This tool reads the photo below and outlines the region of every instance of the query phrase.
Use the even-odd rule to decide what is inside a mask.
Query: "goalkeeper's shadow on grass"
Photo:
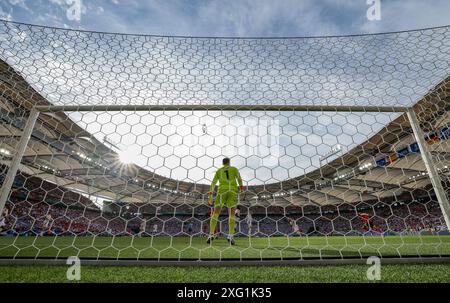
[[[336,257],[334,256],[345,257],[362,257],[362,255],[356,251],[341,250],[335,249],[308,248],[296,248],[292,247],[272,246],[265,249],[271,250],[275,250],[279,252],[294,252],[298,254],[304,256],[311,257],[318,256],[316,257],[325,256],[329,256]]]

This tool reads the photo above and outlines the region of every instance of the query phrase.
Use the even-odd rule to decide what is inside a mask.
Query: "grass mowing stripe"
[[[298,237],[244,238],[236,238],[237,245],[232,247],[223,239],[216,240],[211,247],[205,243],[205,238],[195,237],[97,237],[84,236],[72,237],[62,236],[60,237],[0,237],[0,257],[61,257],[75,255],[82,257],[129,258],[192,258],[196,259],[227,258],[281,258],[363,256],[375,255],[404,256],[437,255],[450,255],[450,236],[400,236],[378,237],[314,237],[302,238]]]
[[[366,273],[368,266],[362,265],[343,265],[339,266],[256,266],[234,267],[150,267],[129,267],[107,266],[103,267],[95,266],[81,266],[81,282],[110,282],[114,283],[127,282],[140,282],[144,283],[161,282],[176,282],[180,283],[207,282],[225,283],[232,282],[242,283],[265,282],[288,282],[292,283],[307,282],[367,282]],[[381,266],[381,282],[405,282],[426,283],[435,282],[450,283],[450,264],[418,264],[414,265],[400,264],[390,264]],[[0,266],[0,282],[45,282],[49,283],[62,282],[73,282],[66,279],[67,266]]]

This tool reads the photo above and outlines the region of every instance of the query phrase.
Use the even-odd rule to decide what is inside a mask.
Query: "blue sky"
[[[38,28],[0,22],[0,58],[13,66],[38,91],[53,104],[184,104],[188,102],[198,104],[250,104],[412,105],[449,74],[448,51],[450,35],[448,28],[410,33],[361,37],[298,39],[225,39],[138,37],[131,35],[102,35],[61,30],[43,31]],[[368,21],[366,17],[367,0],[264,1],[138,1],[124,0],[82,1],[79,18],[70,21],[66,13],[76,0],[0,0],[0,18],[26,23],[100,31],[160,35],[266,37],[334,35],[394,31],[447,25],[450,1],[381,1],[381,21]],[[397,115],[393,114],[367,114],[360,116],[338,113],[331,116],[321,115],[320,120],[311,113],[298,113],[286,123],[282,115],[272,117],[282,134],[275,143],[279,153],[273,163],[261,165],[268,150],[256,151],[238,141],[240,134],[218,126],[230,125],[230,115],[223,114],[223,124],[200,113],[201,122],[190,123],[187,117],[177,132],[155,129],[155,139],[145,139],[138,129],[119,130],[117,126],[127,126],[118,115],[108,118],[92,113],[71,113],[71,118],[101,141],[104,136],[127,147],[125,155],[138,165],[174,179],[208,183],[223,155],[231,156],[235,165],[242,169],[243,177],[251,184],[274,182],[304,174],[320,166],[319,156],[326,154],[338,142],[345,152],[368,139]],[[253,117],[241,123],[250,131],[259,117]],[[211,148],[210,140],[219,138],[222,131],[224,141],[215,141],[216,151]],[[179,134],[192,126],[197,128],[197,133]],[[146,117],[141,125],[153,125],[152,117]],[[177,168],[178,162],[171,155],[186,162]],[[227,145],[233,147],[233,151],[221,151]],[[236,138],[236,143],[229,144],[226,138]],[[207,134],[202,133],[203,123],[207,129]],[[164,127],[167,122],[153,124]],[[194,165],[193,169],[178,171]],[[187,139],[177,145],[181,137]],[[167,138],[158,139],[157,133]]]
[[[425,1],[421,0],[397,0],[381,1],[381,21],[367,21],[366,12],[369,7],[365,0],[257,0],[229,0],[225,1],[213,0],[194,1],[172,0],[32,0],[1,0],[0,5],[0,18],[21,22],[71,28],[113,32],[172,35],[217,36],[287,36],[333,35],[380,32],[439,26],[449,24],[450,1],[446,0]],[[66,13],[73,6],[75,1],[82,1],[81,14],[74,20],[69,20]]]

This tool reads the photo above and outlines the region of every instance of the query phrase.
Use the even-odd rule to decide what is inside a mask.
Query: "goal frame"
[[[399,113],[406,114],[420,150],[420,154],[425,166],[445,221],[447,228],[450,228],[450,204],[436,168],[430,151],[425,140],[423,132],[413,107],[391,106],[382,106],[308,105],[235,105],[230,104],[224,105],[211,104],[207,105],[194,104],[190,105],[177,105],[171,104],[168,105],[60,105],[34,106],[30,112],[8,170],[1,188],[0,199],[0,216],[3,211],[10,194],[13,183],[36,123],[41,113],[63,112],[76,112],[95,111],[99,112],[110,111],[128,111],[132,112],[143,111],[151,112],[156,111],[252,111],[309,112],[346,112]],[[301,260],[293,262],[297,264],[333,264],[333,260],[341,264],[354,264],[362,261],[360,259],[320,259],[318,263],[311,260]],[[450,258],[419,257],[421,258],[406,258],[403,262],[423,262],[428,260],[433,263],[437,259],[442,262],[450,262]],[[156,262],[141,260],[134,262],[115,260],[114,264],[120,263],[125,265],[129,264],[133,265],[142,262],[149,265],[162,265],[161,260]],[[179,261],[166,261],[171,264],[183,265],[202,264],[206,266],[206,262]],[[251,261],[241,260],[235,263],[240,265],[251,264],[273,264],[267,261]],[[211,262],[211,265],[233,262],[220,260]],[[44,264],[61,264],[57,259]],[[7,261],[17,261],[20,265],[27,260],[16,259]],[[281,260],[274,263],[275,264],[290,262],[287,260]],[[95,263],[103,263],[103,260],[89,260]],[[53,260],[41,260],[45,262]]]

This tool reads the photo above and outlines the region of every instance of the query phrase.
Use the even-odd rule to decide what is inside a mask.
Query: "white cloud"
[[[381,21],[375,22],[370,22],[366,20],[360,27],[361,31],[368,32],[373,32],[375,28],[379,31],[396,31],[440,26],[449,24],[448,10],[450,12],[450,1],[437,1],[433,2],[429,1],[383,1],[381,7]]]
[[[257,2],[249,0],[204,1],[200,4],[196,2],[176,1],[161,1],[151,0],[145,1],[114,2],[114,6],[102,6],[105,10],[103,16],[92,24],[85,24],[85,27],[97,30],[124,31],[130,33],[140,33],[174,35],[213,36],[291,36],[336,35],[391,31],[440,25],[447,23],[448,18],[444,12],[450,10],[450,1],[439,0],[432,4],[420,0],[382,2],[382,21],[369,22],[366,17],[367,6],[365,0],[345,1],[324,0],[320,1],[310,0],[299,1],[291,0],[272,1],[266,0],[261,0]]]
[[[13,17],[12,15],[13,11],[12,7],[9,11],[9,12],[4,11],[0,5],[0,19],[6,20],[9,21],[13,21]]]
[[[66,6],[66,0],[50,0],[48,1],[52,4],[55,4],[61,6]]]
[[[18,5],[25,6],[25,0],[9,0],[10,4],[14,5]]]
[[[174,35],[201,36],[303,36],[352,34],[391,31],[442,25],[449,22],[446,12],[450,10],[450,1],[444,0],[428,1],[416,0],[404,1],[394,0],[381,2],[382,16],[381,21],[371,22],[366,19],[367,4],[365,0],[305,0],[301,1],[291,0],[261,0],[257,1],[245,0],[232,0],[222,1],[216,0],[202,1],[162,0],[94,1],[84,1],[80,18],[67,21],[66,12],[73,0],[9,0],[0,3],[0,7],[8,13],[10,3],[29,7],[28,15],[14,11],[10,16],[25,22],[56,26],[61,26],[65,22],[73,27],[101,31]],[[46,21],[37,18],[46,14],[55,16]]]

